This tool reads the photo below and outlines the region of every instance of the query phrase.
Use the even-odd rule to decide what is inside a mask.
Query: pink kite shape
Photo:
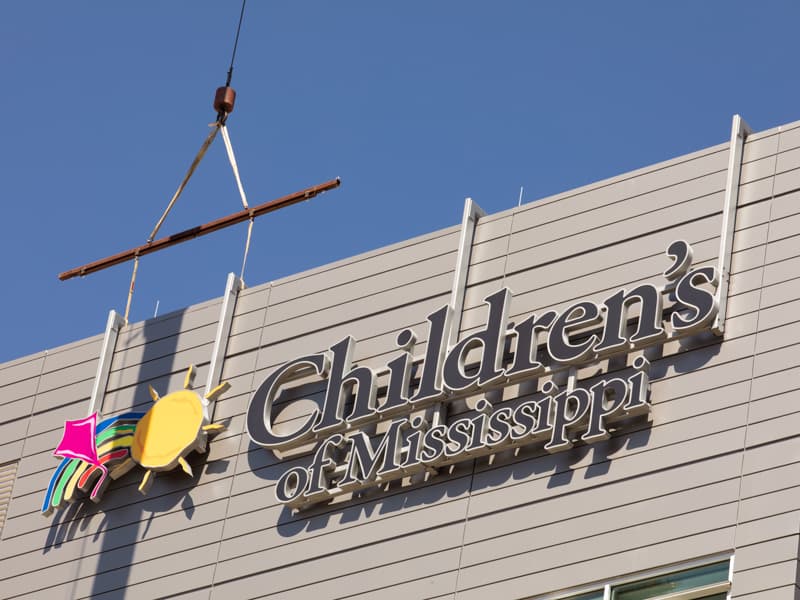
[[[82,419],[65,421],[64,432],[61,441],[54,451],[54,455],[59,456],[79,459],[93,465],[100,466],[95,441],[95,433],[97,417],[97,413],[93,413],[89,417]]]

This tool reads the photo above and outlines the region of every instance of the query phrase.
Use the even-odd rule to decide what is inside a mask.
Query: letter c
[[[291,442],[298,442],[306,438],[310,433],[320,414],[319,409],[315,409],[300,428],[286,435],[279,435],[273,431],[272,422],[272,409],[275,397],[283,381],[294,373],[304,368],[311,367],[320,375],[325,375],[329,367],[329,361],[326,354],[312,354],[292,361],[281,366],[262,382],[254,394],[248,408],[246,423],[246,428],[251,439],[254,443],[270,449],[278,448]]]

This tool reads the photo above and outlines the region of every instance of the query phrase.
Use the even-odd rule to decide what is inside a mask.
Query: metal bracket
[[[450,347],[454,346],[458,341],[468,274],[476,222],[487,214],[470,198],[465,198],[464,209],[455,270],[450,302],[450,307],[452,315],[452,321],[448,343]]]
[[[449,305],[451,316],[451,320],[448,343],[448,348],[452,348],[457,343],[460,329],[470,261],[476,223],[482,217],[486,215],[485,211],[470,198],[465,198],[461,229],[453,283]],[[433,406],[432,426],[443,424],[446,419],[447,403],[439,403]]]
[[[242,279],[233,273],[229,273],[227,278],[225,291],[223,297],[214,344],[211,357],[206,385],[206,394],[210,393],[220,382],[223,365],[235,307],[239,292],[245,287]],[[204,407],[205,418],[210,421],[213,417],[213,410],[209,410],[209,406]]]
[[[719,254],[717,267],[719,280],[717,291],[717,299],[718,311],[711,330],[718,335],[724,335],[732,254],[736,215],[739,193],[739,187],[744,145],[746,138],[752,131],[740,115],[736,114],[732,120],[730,146],[723,211]]]
[[[574,366],[569,368],[567,378],[567,382],[566,386],[567,392],[571,394],[575,389],[577,384],[577,380],[578,368]]]
[[[118,337],[119,332],[126,323],[125,318],[112,309],[109,313],[96,374],[91,394],[90,403],[87,416],[95,412],[100,416],[102,412],[102,405],[109,378],[111,365]]]

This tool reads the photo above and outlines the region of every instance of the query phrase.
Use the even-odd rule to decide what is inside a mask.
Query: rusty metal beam
[[[246,210],[240,211],[198,226],[148,243],[58,274],[58,278],[63,281],[78,276],[83,276],[133,259],[137,256],[142,256],[213,232],[277,210],[309,199],[339,186],[341,180],[337,178],[326,182],[259,205]]]

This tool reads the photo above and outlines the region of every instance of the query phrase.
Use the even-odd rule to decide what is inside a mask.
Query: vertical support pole
[[[448,342],[448,348],[452,348],[457,343],[460,329],[470,261],[476,222],[487,213],[470,198],[465,199],[454,277],[449,305],[451,316],[451,322]],[[439,403],[433,407],[432,424],[434,426],[445,423],[446,417],[446,403]]]
[[[220,384],[222,369],[231,328],[234,311],[239,292],[244,286],[243,280],[233,273],[228,273],[225,291],[223,297],[209,369],[206,385],[206,395]],[[206,406],[204,410],[205,418],[210,421],[213,419],[213,410]]]
[[[724,201],[718,262],[717,268],[719,279],[717,291],[717,298],[718,312],[712,327],[713,332],[720,336],[724,334],[726,315],[735,224],[739,193],[739,185],[745,140],[752,131],[739,114],[733,116],[731,134],[728,166]]]
[[[470,198],[466,198],[465,201],[455,270],[450,302],[450,307],[452,315],[452,322],[448,344],[451,348],[457,343],[459,334],[470,261],[475,229],[477,221],[487,214]]]
[[[577,382],[577,378],[578,368],[574,366],[569,368],[567,378],[567,383],[566,388],[568,393],[573,393],[571,392],[575,390]]]
[[[87,416],[95,412],[100,416],[102,411],[104,397],[108,382],[113,355],[115,350],[119,332],[126,323],[126,320],[113,309],[109,313],[96,374],[91,394],[90,403]]]

